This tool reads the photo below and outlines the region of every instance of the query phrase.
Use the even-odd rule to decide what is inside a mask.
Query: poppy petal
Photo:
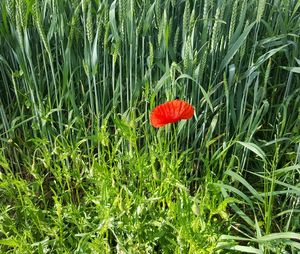
[[[184,101],[177,99],[170,101],[160,105],[153,109],[150,116],[150,122],[154,127],[158,128],[168,124],[177,122],[183,119],[191,119],[194,114],[194,108],[188,103]]]

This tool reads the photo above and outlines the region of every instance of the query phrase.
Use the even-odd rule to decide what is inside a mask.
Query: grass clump
[[[0,4],[0,126],[0,252],[7,253],[260,253],[299,253],[299,224],[300,114],[299,45],[299,4],[294,0],[276,1],[132,1],[109,1],[75,0],[69,1],[3,0]],[[158,129],[152,128],[149,123],[149,112],[158,104],[178,97],[191,102],[196,112],[193,119]]]

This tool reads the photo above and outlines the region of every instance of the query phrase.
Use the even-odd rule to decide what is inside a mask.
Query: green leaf
[[[257,59],[256,63],[251,66],[245,73],[243,76],[243,77],[247,77],[251,75],[253,72],[257,70],[259,66],[261,66],[264,62],[270,58],[275,54],[282,50],[284,48],[290,45],[290,43],[288,43],[284,45],[277,48],[271,50],[262,55]]]
[[[249,206],[254,210],[254,208],[253,203],[248,196],[241,191],[234,187],[226,184],[221,183],[217,183],[213,185],[218,186],[222,188],[226,189],[231,192],[234,193],[239,196],[246,201]],[[239,203],[237,201],[237,199],[231,201],[231,202],[235,201],[235,203]],[[242,201],[240,200],[239,202],[241,203]],[[226,196],[225,200],[227,198]]]
[[[258,174],[254,172],[248,171],[250,173],[259,177],[267,180],[271,182],[273,182],[277,184],[285,187],[289,189],[291,189],[297,192],[298,192],[298,196],[300,196],[300,188],[296,185],[287,184],[287,183],[277,180],[275,180],[272,178],[264,176],[265,175]]]
[[[95,75],[97,70],[98,56],[98,39],[99,29],[97,29],[96,36],[95,36],[92,48],[91,61],[92,74]]]
[[[257,22],[254,22],[250,24],[239,37],[236,42],[232,45],[223,59],[221,63],[219,68],[218,73],[221,73],[225,67],[226,67],[237,52],[239,49],[243,44],[246,39],[252,28],[256,23]]]
[[[117,27],[116,22],[116,17],[115,13],[116,7],[116,0],[111,4],[110,8],[109,13],[110,26],[111,24],[112,32],[113,34],[115,39],[117,40],[121,39],[120,38]]]
[[[275,175],[284,173],[285,174],[289,172],[290,171],[292,171],[300,169],[300,164],[295,164],[297,165],[290,166],[275,170],[274,173]]]
[[[289,232],[283,232],[279,233],[274,233],[260,237],[256,240],[259,242],[267,242],[276,240],[289,239],[294,239],[298,241],[300,241],[300,235],[299,233]]]
[[[253,247],[251,247],[239,245],[230,246],[230,247],[225,245],[223,248],[219,248],[217,249],[222,249],[238,251],[242,253],[251,253],[262,254],[264,253],[260,250]]]
[[[154,12],[154,8],[156,3],[154,0],[154,2],[148,10],[146,16],[146,17],[144,21],[143,30],[143,36],[145,36],[148,31],[149,27],[151,26],[153,14]]]
[[[299,73],[300,75],[300,67],[290,67],[282,66],[280,67],[291,72],[295,73]]]
[[[12,247],[16,247],[18,246],[18,242],[14,239],[12,238],[9,238],[5,239],[0,239],[0,245],[4,245]]]
[[[234,172],[230,170],[229,170],[224,173],[230,176],[235,180],[236,180],[246,187],[253,195],[253,196],[259,200],[259,201],[264,202],[263,198],[262,198],[254,188],[241,176]]]
[[[255,228],[255,222],[246,214],[234,203],[230,203],[231,208],[235,211],[235,213],[239,216],[253,228]],[[226,190],[226,188],[230,190],[232,190],[236,193],[240,195],[245,197],[247,195],[245,195],[240,191],[233,187],[229,186],[229,187],[222,184],[219,186],[222,186],[221,191],[224,198],[228,198],[229,196],[229,195]],[[252,205],[249,205],[253,208],[251,209],[254,209]],[[249,199],[249,203],[251,204],[251,202]]]
[[[258,156],[265,162],[266,162],[266,156],[264,152],[260,147],[253,143],[249,142],[245,142],[237,141],[237,143],[241,144],[241,145],[250,150],[256,154]]]

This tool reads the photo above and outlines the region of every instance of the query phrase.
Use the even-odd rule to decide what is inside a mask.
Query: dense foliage
[[[298,253],[300,249],[300,77],[300,2],[293,0],[229,0],[225,1],[207,0],[156,1],[142,0],[1,0],[0,5],[0,242],[0,253],[268,253]],[[194,118],[155,130],[149,123],[149,112],[158,104],[178,97],[190,102],[196,110]]]

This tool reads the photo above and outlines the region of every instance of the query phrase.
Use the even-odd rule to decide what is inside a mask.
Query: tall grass
[[[239,251],[243,253],[298,253],[300,248],[299,222],[300,121],[299,35],[300,4],[295,0],[192,1],[74,0],[70,1],[4,0],[0,3],[0,196],[0,251],[8,253],[195,253],[226,253]],[[149,111],[158,104],[177,97],[187,100],[195,107],[196,113],[193,119],[156,130],[149,124]]]

